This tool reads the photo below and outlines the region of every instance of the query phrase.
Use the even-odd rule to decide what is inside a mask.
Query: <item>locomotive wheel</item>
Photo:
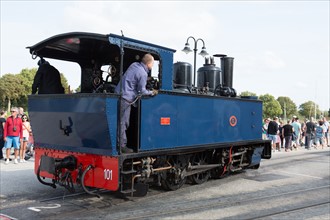
[[[192,182],[194,184],[201,184],[205,182],[209,179],[211,174],[210,170],[207,171],[198,173],[191,176],[189,178]],[[208,160],[207,154],[205,153],[197,153],[193,156],[191,164],[194,165],[206,165]]]
[[[167,177],[166,179],[162,181],[162,185],[165,190],[169,190],[174,191],[178,189],[184,185],[186,181],[187,178],[186,177],[182,178],[177,178],[173,177],[176,175],[170,174],[172,175],[167,175]]]
[[[230,172],[227,167],[225,170],[225,167],[221,167],[219,168],[213,169],[212,172],[212,178],[219,179],[229,176]]]
[[[171,158],[170,163],[176,169],[173,169],[165,173],[162,178],[162,187],[166,190],[171,190],[173,191],[178,189],[184,185],[187,179],[184,174],[186,165],[185,158],[180,156],[176,158]]]

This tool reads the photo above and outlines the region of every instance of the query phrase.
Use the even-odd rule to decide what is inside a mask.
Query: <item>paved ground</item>
[[[217,180],[211,180],[201,185],[187,185],[176,191],[167,192],[156,188],[151,188],[149,193],[146,197],[125,199],[119,198],[113,193],[103,193],[101,199],[84,194],[71,197],[62,197],[69,194],[62,188],[54,189],[40,184],[33,172],[34,161],[30,160],[26,163],[5,165],[3,160],[0,164],[0,207],[2,216],[8,216],[18,219],[151,219],[280,219],[330,219],[330,147],[325,149],[308,151],[303,149],[291,152],[275,152],[271,160],[262,160],[259,170],[247,170],[241,173]],[[83,190],[77,189],[78,193]]]

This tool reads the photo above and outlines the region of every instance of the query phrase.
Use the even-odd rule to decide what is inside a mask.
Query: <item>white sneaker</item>
[[[21,158],[19,162],[22,163],[24,162]]]
[[[26,160],[24,159],[21,161],[24,163],[26,163]]]
[[[9,164],[9,159],[6,159],[5,164]]]
[[[14,161],[14,164],[18,164],[18,160],[16,158]]]

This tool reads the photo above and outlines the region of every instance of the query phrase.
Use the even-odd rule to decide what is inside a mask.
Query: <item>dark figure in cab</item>
[[[38,61],[39,68],[35,76],[34,81],[32,87],[32,94],[36,94],[38,91],[38,94],[64,94],[64,89],[61,83],[60,73],[59,72],[56,68],[49,64],[49,62],[42,58]]]

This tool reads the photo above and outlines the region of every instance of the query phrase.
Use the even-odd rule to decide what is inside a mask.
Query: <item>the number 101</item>
[[[112,180],[112,170],[106,169],[104,169],[104,179],[108,180]]]

